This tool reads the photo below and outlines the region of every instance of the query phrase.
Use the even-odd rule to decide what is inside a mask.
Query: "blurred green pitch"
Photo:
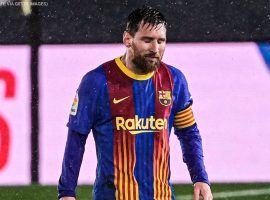
[[[30,186],[0,186],[0,200],[49,200],[57,199],[57,186],[50,186],[32,185]],[[218,184],[212,183],[212,190],[214,195],[222,192],[226,192],[254,190],[269,189],[270,191],[270,183],[242,184],[232,183],[234,184]],[[179,185],[174,185],[175,195],[177,196],[177,200],[181,200],[181,196],[192,195],[193,191],[192,185],[183,184]],[[82,185],[77,188],[77,200],[92,200],[91,196],[92,190],[92,186],[86,185]],[[229,197],[219,198],[217,199],[232,200],[270,200],[270,193],[266,194],[256,195],[250,196],[250,195],[238,197]]]

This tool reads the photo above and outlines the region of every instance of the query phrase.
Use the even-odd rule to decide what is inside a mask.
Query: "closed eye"
[[[166,42],[166,39],[159,39],[158,42],[158,44],[161,44]]]
[[[151,43],[149,42],[153,41],[153,38],[149,37],[143,37],[142,40],[143,41],[147,43]]]

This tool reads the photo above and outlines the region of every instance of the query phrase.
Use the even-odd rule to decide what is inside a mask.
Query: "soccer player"
[[[92,195],[94,200],[167,200],[175,199],[172,186],[170,182],[170,155],[169,138],[172,127],[181,144],[184,161],[187,165],[194,187],[194,200],[199,200],[199,195],[208,200],[212,199],[209,183],[203,160],[203,154],[200,134],[192,112],[192,100],[185,77],[180,70],[161,61],[165,49],[167,24],[163,14],[153,8],[145,6],[133,11],[128,17],[126,29],[123,35],[123,42],[126,47],[125,54],[101,65],[84,76],[77,91],[71,110],[68,125],[69,129],[62,168],[62,173],[60,177],[58,187],[59,197],[63,200],[74,200],[79,172],[84,152],[84,148],[88,133],[92,130],[96,146],[97,165],[96,178]]]

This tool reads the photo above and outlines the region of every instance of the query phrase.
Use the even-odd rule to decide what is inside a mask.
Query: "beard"
[[[140,72],[141,73],[146,74],[155,71],[159,68],[161,60],[160,56],[155,53],[152,53],[141,55],[138,50],[134,43],[133,42],[132,47],[134,51],[134,57],[132,60],[133,64],[135,65],[136,71]]]

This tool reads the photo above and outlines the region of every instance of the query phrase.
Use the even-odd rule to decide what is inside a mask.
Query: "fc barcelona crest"
[[[161,90],[163,91],[159,91],[159,101],[162,105],[167,106],[169,106],[171,103],[171,91],[165,91]]]

